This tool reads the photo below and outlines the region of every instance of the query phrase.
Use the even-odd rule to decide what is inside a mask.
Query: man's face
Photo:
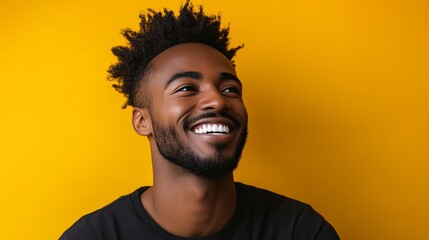
[[[206,45],[195,43],[188,43],[175,46],[166,50],[153,59],[152,67],[147,80],[147,86],[151,99],[149,111],[153,126],[153,138],[159,152],[164,158],[201,177],[215,177],[225,175],[236,168],[247,137],[247,113],[242,98],[242,86],[236,75],[235,71],[229,60],[218,51]]]

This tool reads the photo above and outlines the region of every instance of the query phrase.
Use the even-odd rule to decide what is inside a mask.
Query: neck
[[[177,169],[170,171],[166,174],[165,169],[178,168],[174,165],[165,160],[156,162],[165,166],[156,166],[154,161],[154,182],[153,186],[144,192],[141,197],[142,203],[149,215],[162,227],[167,231],[177,236],[186,237],[197,237],[210,235],[221,230],[230,219],[235,211],[236,203],[236,196],[233,175],[232,173],[216,178],[201,178],[189,173],[185,173],[177,174]],[[161,174],[159,170],[163,170]]]

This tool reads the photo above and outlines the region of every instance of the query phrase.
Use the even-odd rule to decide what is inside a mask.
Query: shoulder
[[[296,239],[339,239],[333,227],[317,212],[308,204],[267,190],[247,185],[240,183],[236,183],[237,191],[237,195],[242,204],[250,214],[252,219],[256,219],[254,224],[260,224],[266,228],[262,232],[272,232],[283,236],[287,235]]]
[[[103,237],[107,231],[112,231],[113,229],[117,229],[116,222],[126,222],[135,221],[138,217],[135,210],[134,211],[135,205],[133,198],[137,195],[139,196],[144,190],[146,188],[140,188],[132,193],[121,197],[102,208],[83,216],[68,229],[63,234],[60,238],[60,240],[72,240],[76,239],[83,240],[104,239]]]
[[[295,212],[296,213],[303,211],[311,207],[309,205],[294,199],[278,194],[268,190],[248,185],[241,183],[236,183],[237,191],[238,196],[243,199],[251,205],[258,206],[258,208],[268,208],[278,210],[280,209],[288,212],[289,213]]]

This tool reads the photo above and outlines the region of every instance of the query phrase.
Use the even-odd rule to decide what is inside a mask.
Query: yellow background
[[[343,239],[389,240],[400,239],[429,239],[428,223],[429,215],[429,81],[429,3],[424,0],[367,0],[284,1],[280,0],[248,1],[213,0],[203,2],[207,13],[222,13],[225,24],[231,23],[232,46],[244,43],[246,47],[239,51],[236,60],[238,73],[245,85],[245,99],[250,117],[250,132],[248,144],[236,176],[237,180],[269,189],[309,203],[330,221]],[[119,30],[126,27],[138,28],[138,14],[148,7],[159,9],[164,6],[178,10],[180,0],[168,1],[63,1],[41,0],[37,1],[2,1],[0,5],[0,185],[0,239],[55,239],[80,216],[101,207],[140,186],[151,184],[151,168],[148,141],[133,132],[130,117],[131,109],[121,110],[125,99],[113,90],[106,78],[106,68],[116,60],[109,51],[112,46],[124,43]]]

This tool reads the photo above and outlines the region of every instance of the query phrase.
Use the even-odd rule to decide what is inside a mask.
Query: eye
[[[237,87],[233,86],[229,86],[227,87],[226,87],[222,89],[222,93],[224,93],[230,95],[236,95],[241,96],[241,89]]]
[[[174,89],[174,93],[185,92],[198,92],[198,90],[195,86],[191,85],[185,85],[178,87],[175,91]]]

